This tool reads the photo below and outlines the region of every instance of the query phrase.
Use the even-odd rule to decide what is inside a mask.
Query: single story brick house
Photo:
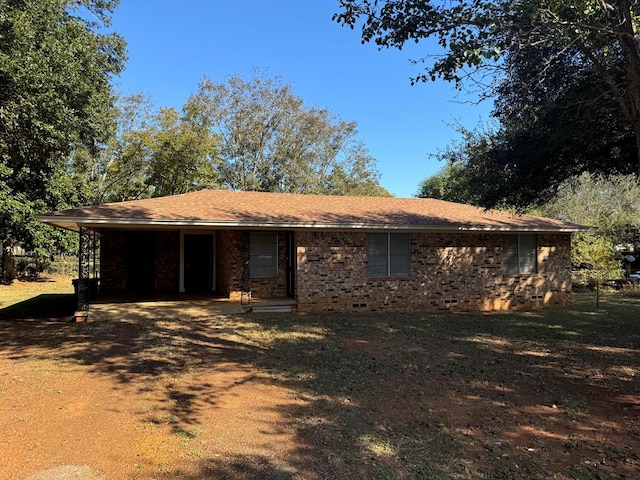
[[[519,215],[432,199],[309,195],[213,190],[204,190],[187,194],[72,209],[38,217],[43,222],[80,232],[81,245],[80,278],[87,278],[88,235],[99,234],[101,293],[161,293],[200,292],[248,303],[253,298],[291,297],[299,312],[435,312],[444,310],[473,311],[528,309],[543,306],[565,307],[571,303],[570,250],[572,232],[586,231],[587,227],[535,216]]]

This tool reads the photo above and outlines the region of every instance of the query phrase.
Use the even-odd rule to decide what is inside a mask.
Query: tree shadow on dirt
[[[632,477],[640,470],[639,386],[637,380],[639,364],[638,302],[612,299],[598,315],[580,305],[574,310],[492,315],[392,316],[348,316],[232,315],[206,319],[141,320],[70,324],[35,322],[0,324],[0,349],[11,359],[30,357],[61,360],[86,366],[90,373],[114,378],[114,388],[127,388],[138,392],[161,391],[162,400],[153,411],[145,413],[144,421],[171,424],[174,434],[189,435],[201,422],[204,412],[217,408],[221,397],[243,382],[257,382],[284,387],[304,400],[292,406],[264,405],[277,411],[297,446],[287,457],[233,453],[192,459],[197,474],[180,474],[182,478],[345,478],[551,478],[555,475],[583,478],[604,478],[622,473]],[[233,381],[216,385],[200,379],[202,373],[232,372]]]
[[[274,383],[308,395],[306,404],[288,408],[286,413],[301,449],[288,462],[304,478],[330,478],[551,478],[555,476],[594,478],[640,474],[640,411],[638,305],[635,300],[613,298],[597,314],[582,306],[566,312],[552,311],[503,315],[454,315],[417,318],[408,316],[374,317],[361,316],[305,317],[299,320],[299,335],[291,335],[291,317],[265,316],[260,322],[273,338],[268,350],[257,352],[254,363]],[[300,335],[301,331],[315,330],[315,335]]]
[[[209,459],[201,461],[197,473],[179,476],[185,480],[215,479],[220,480],[255,479],[268,480],[292,480],[296,478],[296,472],[286,465],[278,464],[272,460],[264,456],[258,455],[234,455],[229,457]]]
[[[133,393],[160,392],[162,400],[153,411],[145,413],[144,421],[160,424],[170,424],[175,434],[183,434],[192,426],[199,424],[199,414],[203,409],[215,406],[218,397],[241,383],[245,378],[253,375],[248,369],[247,357],[255,347],[225,339],[216,334],[216,328],[197,321],[171,319],[161,320],[110,321],[91,323],[68,323],[52,321],[22,321],[0,322],[0,349],[9,360],[33,359],[52,360],[86,366],[89,373],[114,379],[114,388],[127,389]],[[214,385],[195,378],[200,371],[231,372],[235,375],[232,383]]]

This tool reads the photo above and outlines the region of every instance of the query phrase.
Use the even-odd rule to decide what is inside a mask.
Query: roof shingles
[[[163,224],[177,226],[216,226],[300,228],[306,227],[329,228],[376,228],[466,230],[555,231],[580,231],[588,229],[582,226],[551,219],[526,215],[519,215],[433,199],[380,197],[332,196],[231,191],[226,190],[203,190],[186,194],[79,208],[41,216],[39,220],[56,225],[68,227],[84,224],[89,225]]]

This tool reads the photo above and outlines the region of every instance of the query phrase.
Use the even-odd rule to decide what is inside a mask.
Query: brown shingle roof
[[[556,220],[526,215],[519,215],[433,199],[378,197],[332,196],[229,191],[225,190],[204,190],[187,194],[86,207],[57,212],[39,217],[41,221],[68,228],[76,229],[78,225],[96,226],[121,225],[134,225],[208,227],[268,228],[343,228],[442,230],[574,231],[586,230],[581,226]]]

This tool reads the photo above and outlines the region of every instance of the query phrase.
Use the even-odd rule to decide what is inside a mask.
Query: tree
[[[125,60],[123,40],[116,34],[104,33],[117,0],[0,0],[0,127],[0,174],[3,184],[0,194],[0,238],[5,246],[17,241],[23,242],[29,247],[36,247],[51,237],[47,228],[35,222],[35,213],[78,204],[78,194],[65,172],[70,153],[81,146],[93,152],[108,136],[111,123],[109,111],[112,100],[110,79],[121,71]]]
[[[569,61],[548,74],[546,85],[538,85],[526,94],[505,84],[500,86],[495,104],[494,116],[499,121],[494,127],[469,131],[461,128],[462,141],[451,145],[436,157],[451,163],[460,162],[464,167],[464,177],[474,203],[487,207],[507,205],[525,209],[530,205],[543,203],[552,199],[562,183],[586,172],[605,175],[628,174],[635,172],[635,142],[632,130],[622,117],[619,109],[602,84],[601,79],[592,73],[584,72]],[[530,48],[527,53],[509,58],[510,67],[525,83],[536,74],[542,53]]]
[[[501,123],[499,146],[506,153],[499,157],[501,161],[497,168],[507,168],[515,174],[509,179],[510,196],[518,198],[519,205],[550,199],[563,182],[586,172],[601,175],[629,174],[637,172],[637,154],[633,129],[625,119],[616,101],[612,97],[602,76],[591,70],[586,70],[573,58],[567,57],[557,61],[552,71],[546,72],[544,83],[535,83],[534,79],[540,76],[549,47],[530,47],[508,58],[512,83],[531,86],[525,90],[504,82],[498,86],[494,115]],[[612,61],[610,68],[610,75],[621,75],[620,66]]]
[[[418,193],[415,195],[421,198],[432,198],[454,202],[477,205],[478,201],[469,190],[468,179],[465,174],[465,167],[463,163],[459,162],[449,162],[438,172],[434,175],[425,179],[420,183]]]
[[[372,195],[388,194],[379,184],[374,160],[361,142],[356,141],[357,129],[355,123],[341,120],[327,110],[305,108],[303,100],[293,94],[291,86],[282,83],[279,78],[273,79],[257,76],[248,81],[234,75],[225,83],[216,83],[209,79],[202,80],[198,93],[190,99],[185,107],[186,115],[208,120],[209,129],[221,138],[220,153],[222,161],[216,169],[223,184],[230,189],[300,193]]]
[[[85,148],[79,148],[74,151],[69,168],[70,175],[74,178],[76,184],[84,188],[84,194],[89,204],[101,204],[108,201],[132,200],[145,195],[147,188],[144,174],[146,165],[144,160],[146,153],[137,140],[141,133],[151,128],[154,113],[151,100],[142,93],[125,96],[118,96],[111,111],[113,125],[112,134],[93,153]]]
[[[178,112],[172,108],[166,108],[160,110],[156,117],[157,127],[148,133],[148,143],[147,147],[150,153],[148,172],[146,183],[151,189],[153,196],[165,196],[186,193],[192,191],[219,186],[218,175],[215,168],[220,163],[217,157],[218,137],[210,131],[208,123],[196,117],[180,117]]]
[[[640,187],[633,175],[623,175],[604,177],[585,173],[563,184],[559,190],[558,195],[551,201],[540,207],[540,212],[545,215],[576,223],[596,226],[598,235],[607,239],[612,245],[624,245],[631,244],[636,248],[640,248],[640,205],[638,201],[640,197]]]
[[[505,138],[505,130],[499,125],[493,125],[469,130],[461,126],[456,127],[461,138],[432,156],[446,163],[446,166],[434,176],[427,178],[422,182],[418,196],[440,198],[487,208],[509,208],[514,207],[525,208],[529,206],[529,198],[532,186],[525,181],[519,182],[521,172],[513,168],[511,152]],[[523,168],[525,175],[530,172]],[[527,198],[526,202],[522,203],[522,198]],[[538,191],[536,197],[540,196]]]
[[[540,207],[538,213],[555,218],[596,227],[595,231],[575,234],[572,244],[572,258],[575,265],[585,265],[591,268],[590,275],[602,278],[619,276],[621,267],[620,247],[631,245],[633,249],[640,249],[640,205],[637,200],[640,196],[640,188],[634,175],[621,175],[605,177],[585,173],[562,184],[555,199]]]
[[[634,170],[640,173],[640,47],[636,39],[640,6],[636,0],[583,0],[572,2],[541,0],[534,2],[459,0],[449,2],[394,0],[340,0],[341,10],[333,19],[352,28],[362,20],[362,42],[373,41],[381,47],[402,48],[406,43],[435,38],[443,51],[442,55],[436,56],[423,74],[417,75],[413,82],[442,78],[458,85],[471,81],[487,96],[495,95],[497,86],[508,84],[524,96],[540,85],[542,91],[558,65],[571,63],[585,76],[597,76],[633,133],[634,143]],[[533,47],[539,56],[539,68],[526,82],[510,69],[511,58],[521,56]],[[426,61],[428,56],[417,61]]]
[[[219,138],[211,132],[209,119],[184,113],[191,108],[188,104],[184,106],[182,113],[173,108],[164,108],[154,111],[151,101],[142,93],[118,98],[112,114],[117,127],[115,132],[93,156],[86,149],[75,151],[70,168],[70,174],[77,184],[86,186],[88,203],[95,204],[177,194],[220,185],[215,167],[219,161],[217,154]]]

